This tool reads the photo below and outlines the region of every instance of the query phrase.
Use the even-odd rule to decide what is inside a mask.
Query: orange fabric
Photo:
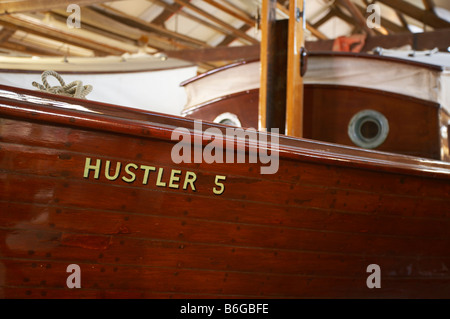
[[[360,52],[364,46],[365,44],[366,35],[358,34],[357,35],[353,35],[348,37],[344,36],[336,38],[333,44],[333,46],[332,51],[343,52]]]

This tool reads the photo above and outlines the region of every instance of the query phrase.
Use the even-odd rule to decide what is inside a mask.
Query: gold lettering
[[[161,181],[164,169],[163,168],[159,168],[158,173],[158,175],[156,185],[160,187],[165,187],[166,185],[166,183]]]
[[[186,174],[183,186],[184,191],[185,190],[187,189],[187,185],[190,184],[193,191],[197,191],[196,190],[194,183],[196,181],[197,177],[195,173],[193,172],[187,171]]]
[[[91,158],[86,158],[85,165],[84,174],[84,178],[89,178],[89,172],[90,170],[94,170],[95,171],[94,176],[95,179],[98,179],[99,177],[101,165],[101,160],[99,159],[96,160],[96,164],[95,165],[91,165]]]
[[[225,180],[226,178],[226,176],[216,175],[215,182],[216,185],[220,187],[220,188],[218,191],[215,186],[213,189],[213,193],[217,195],[221,195],[224,191],[225,187],[224,184],[219,182],[221,180]]]
[[[109,172],[110,170],[110,163],[112,163],[108,160],[106,161],[105,172],[105,177],[109,180],[113,181],[117,179],[120,173],[121,163],[122,162],[117,162],[116,167],[116,168],[115,172],[113,176],[110,176]]]
[[[127,183],[133,183],[143,175],[142,184],[147,185],[150,177],[150,173],[157,170],[156,185],[158,187],[168,187],[174,189],[179,189],[188,190],[189,187],[194,192],[196,192],[196,188],[195,183],[197,179],[196,173],[189,171],[184,172],[183,170],[171,169],[170,174],[166,173],[166,180],[164,180],[164,168],[144,165],[140,165],[133,163],[127,163],[124,167],[124,171],[122,175],[122,162],[111,160],[105,160],[104,164],[105,178],[110,181],[114,181],[120,178]],[[96,159],[94,164],[94,159],[87,157],[85,159],[84,178],[89,179],[92,170],[94,179],[99,179],[102,168],[102,159]],[[223,182],[227,176],[215,175],[215,185],[213,188],[213,193],[219,195],[223,193],[225,189]],[[139,169],[144,172],[138,171]],[[183,179],[183,173],[184,175],[184,182]]]
[[[124,176],[123,175],[122,180],[128,183],[130,183],[134,182],[136,178],[136,174],[135,173],[130,171],[130,167],[134,168],[135,170],[139,168],[138,167],[136,164],[130,163],[126,165],[125,168],[126,173],[130,175],[130,177],[126,177]]]
[[[155,171],[156,169],[155,167],[151,166],[141,165],[140,168],[145,171],[143,180],[143,184],[146,185],[148,182],[149,172],[151,171]]]
[[[169,182],[169,188],[173,188],[178,189],[179,187],[179,185],[178,184],[174,184],[174,182],[178,182],[180,179],[181,178],[174,175],[176,174],[180,175],[182,171],[180,170],[176,170],[172,169],[171,172],[171,174]]]

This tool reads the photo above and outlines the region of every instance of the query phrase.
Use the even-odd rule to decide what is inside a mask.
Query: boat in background
[[[357,53],[313,52],[308,55],[308,69],[304,78],[304,137],[310,139],[446,161],[450,161],[448,132],[450,123],[450,72],[450,53],[391,51],[384,50],[383,55]],[[186,80],[182,84],[187,94],[187,103],[182,113],[186,117],[245,127],[258,127],[258,116],[260,73],[260,60],[238,62]],[[354,125],[359,113],[360,118],[364,117],[366,122]],[[387,132],[382,133],[387,124]]]

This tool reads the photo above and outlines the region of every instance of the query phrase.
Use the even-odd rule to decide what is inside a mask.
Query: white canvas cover
[[[235,93],[260,88],[260,61],[243,64],[236,67],[232,67],[215,73],[210,74],[201,79],[193,81],[185,86],[187,97],[186,109],[220,97],[226,96]]]
[[[450,112],[450,59],[448,68],[442,60],[449,59],[450,54],[443,57],[439,55],[440,61],[434,64],[442,66],[442,71],[387,60],[368,58],[358,58],[347,56],[311,56],[308,60],[308,69],[304,79],[304,83],[332,84],[361,87],[374,89],[401,94],[439,103]],[[215,73],[186,85],[187,99],[186,109],[223,96],[252,89],[259,88],[260,74],[260,62],[254,62]]]
[[[32,84],[33,80],[42,84],[41,73],[45,70],[55,70],[61,75],[66,84],[78,80],[82,81],[84,85],[93,85],[93,91],[87,96],[88,100],[97,101],[174,115],[180,115],[183,108],[186,103],[186,93],[179,83],[197,74],[197,67],[189,63],[175,59],[168,59],[164,61],[150,56],[137,56],[124,58],[118,57],[96,58],[71,58],[68,62],[64,62],[60,59],[48,58],[33,59],[15,58],[0,58],[0,84],[29,89],[37,90]],[[48,77],[49,84],[53,86],[60,85],[55,77]]]

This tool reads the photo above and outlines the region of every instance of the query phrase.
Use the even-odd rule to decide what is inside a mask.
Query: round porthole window
[[[385,116],[377,111],[371,110],[364,110],[354,115],[349,124],[348,129],[348,134],[353,143],[360,147],[371,149],[377,148],[379,146],[385,141],[389,133],[389,125]]]
[[[217,123],[233,126],[241,127],[242,126],[240,121],[239,120],[239,119],[235,114],[226,112],[228,113],[223,113],[218,116],[214,119],[214,122]]]

